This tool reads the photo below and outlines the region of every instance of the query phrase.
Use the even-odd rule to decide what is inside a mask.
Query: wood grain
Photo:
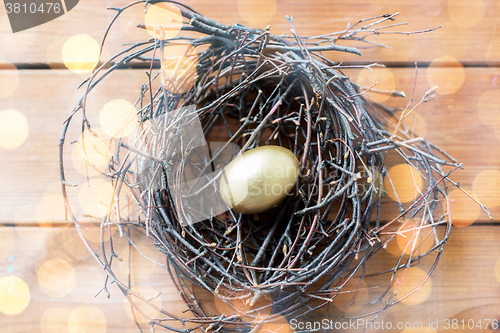
[[[30,127],[29,137],[21,147],[10,150],[0,150],[0,157],[10,163],[3,163],[0,168],[4,177],[0,192],[0,198],[4,203],[0,212],[0,223],[10,223],[63,222],[65,217],[60,201],[49,203],[43,197],[60,194],[57,145],[62,129],[62,124],[83,91],[75,90],[82,78],[68,71],[59,70],[18,71],[20,85],[11,96],[2,99],[2,109],[14,108],[26,116]],[[495,132],[495,118],[498,113],[498,105],[492,104],[481,110],[482,118],[478,114],[478,103],[484,93],[491,90],[496,91],[496,74],[487,68],[464,68],[465,80],[460,89],[454,94],[442,95],[437,92],[435,101],[423,104],[416,111],[425,121],[425,138],[441,147],[464,164],[465,171],[457,171],[452,177],[468,190],[472,191],[474,178],[482,171],[497,168],[500,157],[499,138],[499,129]],[[144,70],[120,70],[104,81],[95,94],[91,92],[88,102],[88,117],[94,126],[100,126],[99,112],[107,101],[122,98],[132,102],[139,94],[140,85],[146,81]],[[79,139],[81,128],[80,121],[76,119],[68,136],[65,164],[68,182],[79,184],[78,189],[70,189],[70,195],[77,215],[83,213],[79,209],[78,190],[87,185],[85,176],[76,171],[71,156],[71,141]],[[415,70],[410,68],[391,68],[396,88],[407,92],[408,98],[393,98],[387,101],[387,105],[405,107],[409,101],[415,80]],[[414,100],[419,100],[432,85],[427,78],[427,68],[418,71]],[[488,186],[479,192],[485,198],[497,195],[495,187]],[[442,74],[445,82],[447,77],[453,77],[454,69],[445,70]],[[489,222],[487,215],[481,212],[476,222]],[[496,207],[490,207],[494,217],[498,218],[500,209]],[[476,205],[470,200],[465,202],[468,208],[476,209]],[[359,70],[348,71],[355,81]],[[390,219],[396,212],[391,209],[386,218]],[[49,209],[49,217],[42,212]],[[44,209],[43,204],[51,206]]]
[[[490,62],[498,66],[498,41],[493,43],[498,37],[498,18],[500,7],[496,0],[484,0],[450,1],[440,0],[423,2],[416,0],[387,1],[381,0],[368,1],[354,0],[342,3],[325,1],[305,3],[304,1],[275,1],[275,11],[273,16],[268,1],[253,2],[245,1],[219,0],[215,3],[198,0],[188,0],[182,2],[208,17],[227,25],[238,23],[260,28],[271,25],[274,33],[278,34],[289,33],[290,28],[284,16],[294,16],[294,24],[299,34],[304,36],[317,35],[344,30],[348,23],[355,24],[358,20],[388,13],[401,12],[394,23],[408,22],[407,26],[390,29],[389,31],[417,31],[443,26],[436,32],[408,36],[395,34],[372,36],[371,41],[386,44],[393,49],[376,48],[363,51],[363,57],[333,53],[328,56],[337,61],[396,63],[429,62],[440,56],[452,56],[464,62],[474,64]],[[80,34],[87,34],[100,43],[107,25],[111,20],[115,12],[105,9],[109,7],[118,7],[129,3],[128,0],[109,1],[89,0],[81,2],[72,10],[58,19],[20,33],[12,34],[9,26],[4,7],[0,7],[0,44],[10,46],[2,50],[1,57],[14,64],[33,64],[62,63],[61,52],[62,45],[69,37]],[[105,55],[115,54],[124,44],[135,40],[124,33],[123,26],[129,35],[145,39],[150,37],[144,32],[129,32],[138,24],[142,22],[144,14],[140,5],[135,7],[130,15],[111,30],[105,50]],[[267,16],[270,11],[271,17],[267,20],[258,19]],[[453,3],[462,4],[455,10]]]
[[[124,332],[128,329],[132,332],[132,322],[125,312],[124,297],[116,287],[110,286],[111,298],[106,298],[103,294],[93,297],[101,288],[104,282],[104,274],[95,261],[81,246],[81,242],[73,227],[52,229],[45,229],[25,227],[9,228],[0,228],[0,238],[14,242],[16,247],[12,250],[12,260],[0,260],[0,271],[5,272],[9,267],[13,268],[13,273],[30,285],[31,301],[28,307],[22,315],[8,316],[0,313],[0,321],[3,327],[10,327],[10,332],[52,332],[43,325],[60,325],[61,332],[68,332],[68,317],[76,308],[91,307],[99,309],[105,315],[107,332]],[[432,293],[425,301],[417,305],[400,304],[383,312],[380,319],[395,324],[399,322],[422,322],[424,327],[428,321],[438,320],[442,324],[446,318],[471,319],[484,319],[493,314],[486,305],[497,304],[500,291],[500,284],[495,273],[495,263],[499,260],[500,246],[497,240],[500,235],[500,230],[496,227],[472,227],[454,228],[435,272],[431,277]],[[161,293],[162,308],[177,313],[185,308],[164,268],[148,263],[132,249],[131,266],[132,286],[146,285]],[[53,259],[65,260],[75,272],[75,284],[56,298],[49,296],[42,287],[38,278],[44,264]],[[146,240],[132,234],[133,239],[138,242],[141,249],[152,259],[162,263],[162,255]],[[116,250],[126,263],[128,259],[126,243],[117,238]],[[115,261],[114,271],[122,282],[126,282],[126,267]],[[395,260],[395,256],[384,250],[376,260],[381,265]],[[43,312],[53,308],[59,309],[59,315],[54,318],[50,311],[46,314],[51,320],[42,320]],[[378,282],[373,282],[370,286],[386,285],[388,276],[382,276]],[[206,306],[217,312],[208,299]],[[5,240],[0,247],[3,251],[7,250]],[[375,329],[367,332],[381,332]]]

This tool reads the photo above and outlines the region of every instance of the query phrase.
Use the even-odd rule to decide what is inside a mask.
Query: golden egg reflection
[[[17,276],[6,276],[0,279],[0,312],[7,315],[14,315],[22,313],[30,303],[30,290],[28,284]]]
[[[475,178],[473,182],[473,191],[474,193],[482,204],[489,208],[496,207],[500,206],[500,172],[496,169],[488,169],[480,172]]]
[[[146,300],[141,299],[130,293],[128,294],[131,298],[136,307],[140,309],[141,313],[131,306],[130,302],[126,298],[124,301],[124,306],[128,317],[133,320],[137,320],[138,323],[148,323],[148,319],[141,314],[142,311],[146,316],[151,318],[155,318],[160,315],[160,311],[159,311],[154,307],[161,308],[162,305],[161,295],[157,297],[158,291],[149,286],[143,285],[137,286],[131,288],[132,291],[138,294]],[[147,300],[149,300],[152,305],[148,304]]]
[[[333,305],[343,312],[350,313],[355,312],[362,308],[368,300],[369,294],[367,285],[364,280],[360,282],[360,277],[353,277],[345,284],[339,292],[332,292],[331,295],[336,297],[333,300]],[[355,297],[354,301],[351,300]],[[352,301],[351,305],[348,304]]]
[[[130,270],[130,278],[133,283],[142,282],[152,277],[158,266],[158,265],[143,257],[144,256],[154,261],[157,261],[156,249],[151,249],[146,244],[136,243],[138,250],[134,246],[124,248],[119,254],[123,261],[118,262],[119,271],[124,278],[129,278],[129,268]],[[130,261],[129,258],[129,250],[130,252]]]
[[[464,0],[448,0],[448,12],[453,21],[459,25],[467,27],[472,27],[480,23],[484,16],[486,11],[486,4],[484,0],[476,0],[472,1]]]
[[[37,272],[37,277],[40,288],[48,295],[55,298],[63,297],[69,294],[75,286],[76,279],[75,278],[75,274],[72,264],[65,260],[60,258],[54,258],[56,259],[51,259],[43,263]]]
[[[383,102],[389,99],[392,92],[395,88],[395,79],[393,74],[388,68],[382,67],[373,67],[369,69],[367,68],[362,69],[357,77],[356,84],[363,86],[360,88],[360,92],[364,92],[368,88],[374,85],[365,95],[367,97],[377,102]],[[378,90],[385,91],[385,93],[380,93],[376,91]]]
[[[89,182],[82,185],[79,192],[79,202],[81,207],[85,213],[93,217],[102,218],[108,213],[113,197],[114,190],[110,182],[100,178],[92,178]]]
[[[106,318],[104,314],[99,308],[95,307],[78,307],[71,312],[68,319],[68,324],[70,333],[105,333],[107,329],[107,323]]]
[[[451,208],[451,214],[452,224],[456,226],[461,227],[468,226],[474,223],[479,216],[480,212],[480,207],[468,196],[459,189],[455,189],[449,192],[449,197]],[[463,189],[471,195],[475,196],[472,190],[465,188]]]
[[[29,125],[26,116],[22,113],[14,109],[7,109],[0,112],[0,148],[7,149],[14,149],[19,147],[25,142],[28,137],[29,133]]]
[[[10,96],[17,90],[19,83],[19,72],[16,66],[6,60],[0,59],[0,70],[2,73],[0,76],[0,99]]]
[[[255,329],[255,333],[288,333],[292,332],[291,328],[288,322],[284,316],[276,314],[273,314],[270,319],[267,315],[261,315],[256,318],[252,323],[252,329]],[[270,321],[266,323],[261,322],[267,319]]]
[[[65,65],[68,69],[76,73],[90,73],[99,59],[100,45],[91,37],[85,34],[81,34],[70,37],[64,44],[62,50],[62,58]]]
[[[431,87],[438,86],[437,93],[444,95],[453,94],[461,88],[465,80],[465,71],[461,63],[456,58],[449,56],[442,56],[433,60],[427,70],[427,81]]]
[[[402,122],[403,125],[398,126],[402,130],[408,130],[408,134],[414,133],[410,137],[425,137],[426,133],[426,123],[423,117],[418,113],[413,111],[409,114],[407,109],[405,113],[406,115]],[[391,118],[390,122],[396,126],[400,120],[402,115],[403,115],[403,111],[397,111],[395,116]]]
[[[183,25],[183,19],[180,10],[174,5],[167,3],[159,3],[153,5],[148,8],[144,18],[144,21],[146,25],[147,32],[154,38],[164,40],[175,37],[181,29]]]
[[[481,121],[487,126],[494,127],[496,117],[500,114],[500,89],[493,89],[487,91],[482,94],[478,101],[477,108],[478,114]]]
[[[400,270],[397,275],[393,287],[394,291],[397,287],[396,296],[400,299],[406,296],[418,287],[424,280],[427,276],[427,272],[418,267],[412,267],[405,270]],[[417,305],[422,303],[430,296],[432,289],[432,283],[430,277],[419,289],[409,296],[401,300],[402,303],[408,305]]]
[[[384,184],[385,190],[390,198],[398,202],[405,203],[413,201],[419,196],[423,181],[422,177],[416,168],[410,165],[404,164],[399,164],[389,169],[388,173],[393,185],[391,185],[388,179],[384,179]]]
[[[100,124],[103,130],[111,137],[126,137],[133,132],[137,125],[137,121],[138,117],[136,108],[129,102],[123,99],[118,99],[107,102],[100,112]]]
[[[277,6],[276,0],[238,0],[237,4],[238,6],[238,11],[240,15],[245,21],[249,23],[249,26],[263,29],[270,21],[274,16],[276,14]]]
[[[193,46],[189,45],[181,45],[183,44],[175,45],[171,44],[164,49],[163,71],[164,75],[163,84],[168,91],[174,94],[181,94],[186,92],[193,87],[196,77],[196,68],[198,57],[194,50]]]
[[[95,176],[101,173],[107,173],[109,161],[115,150],[115,144],[113,140],[110,140],[108,136],[101,127],[92,127],[92,131],[96,136],[90,133],[86,132],[84,138],[80,138],[76,144],[74,144],[71,153],[72,164],[79,173],[85,176]]]
[[[15,236],[11,228],[5,226],[0,224],[0,262],[8,259],[14,251],[16,246],[15,245],[16,243]]]
[[[40,319],[40,325],[41,333],[69,333],[68,320],[72,310],[68,308],[56,307],[52,308],[49,308],[44,311]]]

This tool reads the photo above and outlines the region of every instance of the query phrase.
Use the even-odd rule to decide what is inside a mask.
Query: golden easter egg
[[[299,163],[297,157],[289,149],[279,146],[268,145],[255,148],[244,152],[233,159],[226,167],[220,179],[220,193],[223,200],[229,208],[237,212],[247,214],[251,214],[263,212],[273,207],[283,200],[291,191],[297,181],[299,174]]]

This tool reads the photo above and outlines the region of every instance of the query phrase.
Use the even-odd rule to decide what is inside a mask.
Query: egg
[[[228,207],[237,212],[247,214],[251,214],[263,212],[273,207],[279,203],[290,193],[298,179],[299,173],[299,162],[296,156],[289,149],[279,146],[268,145],[255,148],[247,151],[235,157],[226,167],[221,176],[219,186],[221,197]]]

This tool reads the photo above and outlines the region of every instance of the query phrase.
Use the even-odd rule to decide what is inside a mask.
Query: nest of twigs
[[[68,126],[78,111],[85,110],[86,95],[99,88],[99,83],[119,68],[131,64],[147,64],[149,80],[145,81],[136,102],[138,124],[135,137],[127,142],[113,138],[119,147],[104,173],[115,188],[114,199],[127,190],[139,207],[125,217],[119,200],[112,200],[107,215],[102,218],[102,227],[118,226],[121,236],[128,235],[125,226],[141,230],[168,259],[168,267],[192,317],[182,319],[163,310],[160,318],[148,318],[150,325],[181,331],[170,324],[173,320],[188,324],[184,330],[249,331],[278,318],[290,320],[312,313],[315,309],[336,322],[345,317],[349,306],[360,302],[356,298],[369,278],[377,278],[378,295],[361,302],[373,306],[366,314],[373,320],[385,309],[409,295],[395,295],[394,276],[420,262],[426,256],[432,257],[429,274],[437,263],[451,227],[447,206],[448,175],[461,165],[438,148],[408,130],[402,122],[390,123],[395,111],[367,99],[367,87],[356,86],[345,73],[346,67],[327,59],[322,53],[329,51],[359,53],[358,49],[337,45],[340,40],[366,41],[367,35],[380,33],[396,15],[384,15],[361,21],[344,31],[319,37],[302,37],[297,34],[290,18],[292,36],[275,36],[269,30],[251,29],[240,25],[226,26],[213,21],[185,6],[177,5],[183,18],[182,30],[190,32],[191,36],[147,40],[130,46],[95,69],[86,81],[87,89],[66,124],[61,145],[62,152]],[[285,146],[296,155],[300,163],[301,173],[295,187],[282,203],[261,214],[240,214],[221,206],[218,180],[224,167],[239,153],[263,145]],[[383,222],[381,214],[387,204],[384,197],[390,186],[387,174],[391,151],[417,170],[425,181],[414,201],[405,205],[398,203],[399,215]],[[394,238],[402,222],[411,218],[415,222],[410,252],[404,253],[388,267],[370,270],[370,262]],[[108,274],[108,279],[117,284],[126,295],[131,292],[127,283],[119,281],[113,273],[112,237],[108,254],[103,246],[96,257]],[[208,291],[230,310],[222,314],[199,303],[191,284]],[[347,293],[351,299],[334,311],[330,306]],[[424,234],[434,242],[424,251],[420,246]],[[175,61],[166,60],[173,49],[182,51]],[[355,276],[356,287],[346,291],[345,286]],[[432,88],[420,102],[431,101],[433,92]],[[90,120],[83,116],[84,128],[90,128]],[[62,169],[63,191],[68,186]],[[130,5],[117,10],[117,16],[127,9]],[[405,108],[401,119],[413,109]],[[393,97],[405,95],[391,90]],[[161,29],[142,24],[144,29]]]

